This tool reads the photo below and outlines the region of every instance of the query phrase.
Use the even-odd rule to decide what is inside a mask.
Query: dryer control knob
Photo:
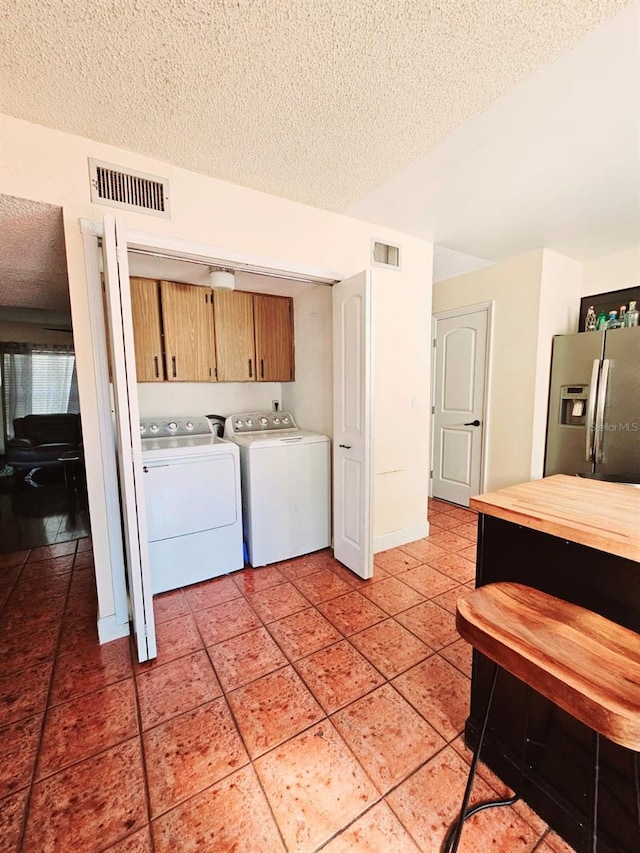
[[[169,422],[167,425],[167,427],[169,431],[173,431],[177,430],[177,426],[178,426],[176,422]]]
[[[251,419],[247,419],[245,423],[247,427],[252,427],[253,425],[253,420]]]
[[[150,426],[150,430],[151,432],[156,433],[159,431],[159,427],[158,424],[151,424]]]
[[[240,428],[243,426],[243,422],[241,419],[237,419],[234,423],[234,426],[239,429]]]
[[[188,421],[185,425],[185,428],[190,431],[191,430],[193,430],[194,426],[192,422]]]
[[[141,435],[145,433],[146,429],[146,427],[144,424],[140,424],[140,433]]]
[[[273,419],[273,423],[276,424],[280,424],[280,419],[276,417]]]
[[[285,416],[282,420],[282,421],[284,424],[288,424],[289,422],[289,418]]]
[[[268,422],[266,417],[261,417],[260,420],[260,424],[264,426],[266,426]]]

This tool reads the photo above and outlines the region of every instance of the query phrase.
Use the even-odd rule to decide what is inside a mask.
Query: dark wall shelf
[[[628,310],[630,300],[635,300],[638,308],[640,305],[640,284],[639,286],[582,297],[580,304],[580,314],[578,331],[583,332],[585,329],[585,319],[589,307],[593,306],[597,316],[602,310],[608,315],[610,311],[615,310],[619,312],[621,306],[625,305]]]

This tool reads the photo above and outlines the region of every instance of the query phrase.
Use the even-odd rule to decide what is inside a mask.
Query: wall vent
[[[89,158],[91,193],[92,202],[145,213],[165,218],[170,218],[169,199],[169,183],[167,179],[135,171]]]
[[[372,239],[372,263],[377,266],[398,270],[400,269],[400,247],[396,245],[388,244]]]

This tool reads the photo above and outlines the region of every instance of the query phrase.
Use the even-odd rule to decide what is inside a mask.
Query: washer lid
[[[260,449],[270,447],[280,447],[305,445],[329,442],[329,438],[324,435],[304,430],[294,429],[232,436],[231,440],[241,447],[247,447],[253,449]]]
[[[185,457],[225,451],[234,451],[233,443],[210,434],[184,437],[175,436],[155,438],[142,438],[141,443],[143,460],[148,461],[166,456],[171,457]]]

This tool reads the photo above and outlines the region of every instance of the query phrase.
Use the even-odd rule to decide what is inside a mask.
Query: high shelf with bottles
[[[617,328],[627,324],[635,318],[631,316],[620,324],[621,309],[624,308],[623,315],[632,310],[631,303],[635,302],[636,310],[640,304],[640,286],[586,296],[581,299],[578,332],[584,332],[593,328],[593,319],[595,315],[595,328]],[[637,321],[631,324],[637,325]],[[614,318],[611,313],[615,312]]]

